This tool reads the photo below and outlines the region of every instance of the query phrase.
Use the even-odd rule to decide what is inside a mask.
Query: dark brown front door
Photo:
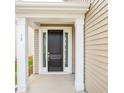
[[[48,71],[51,72],[63,71],[63,30],[48,30]]]

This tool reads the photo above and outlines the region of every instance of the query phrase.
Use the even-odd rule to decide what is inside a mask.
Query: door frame
[[[50,27],[52,26],[42,26],[44,27],[40,27],[39,32],[39,74],[71,74],[72,72],[72,27],[68,27],[56,26],[58,27],[54,26]],[[47,58],[48,58],[47,54],[48,48],[48,30],[63,30],[63,72],[49,72],[48,69],[48,59]],[[43,32],[46,32],[46,63],[46,67],[43,67],[43,55],[42,52],[43,54],[43,49],[42,45],[43,41],[42,42],[43,38],[42,39]],[[68,67],[65,67],[65,32],[69,33],[68,34]]]

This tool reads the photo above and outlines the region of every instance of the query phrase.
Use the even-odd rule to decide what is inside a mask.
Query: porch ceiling
[[[72,18],[73,19],[69,18],[71,19],[67,18],[68,19],[64,18],[28,18],[28,21],[32,23],[34,23],[39,26],[41,25],[39,24],[74,24],[74,19]]]

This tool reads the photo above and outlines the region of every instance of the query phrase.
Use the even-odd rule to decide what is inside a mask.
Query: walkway
[[[81,92],[76,92],[74,86],[74,75],[33,75],[35,76],[31,76],[30,79],[29,84],[29,88],[28,93],[83,93]]]

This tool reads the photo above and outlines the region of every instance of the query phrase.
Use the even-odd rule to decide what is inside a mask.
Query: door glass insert
[[[66,31],[65,36],[65,67],[68,67],[68,33]]]
[[[46,32],[43,32],[43,67],[46,67]]]

